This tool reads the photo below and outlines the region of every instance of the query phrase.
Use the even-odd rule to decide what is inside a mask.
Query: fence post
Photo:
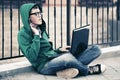
[[[67,45],[70,45],[70,8],[71,0],[67,0],[67,36],[66,34],[67,38]]]
[[[117,20],[120,20],[120,13],[119,15],[120,11],[120,0],[117,0],[117,7],[116,11],[117,15]]]

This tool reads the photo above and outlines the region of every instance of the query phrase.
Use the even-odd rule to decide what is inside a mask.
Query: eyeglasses
[[[34,12],[36,13],[32,13],[29,15],[33,15],[37,16],[42,15],[42,12]]]

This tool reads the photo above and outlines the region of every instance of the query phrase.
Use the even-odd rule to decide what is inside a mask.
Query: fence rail
[[[51,40],[55,43],[53,43],[55,49],[56,48],[60,46],[69,45],[70,45],[71,39],[72,30],[81,26],[88,24],[92,25],[91,26],[89,41],[89,45],[97,44],[102,47],[104,47],[116,45],[120,44],[120,26],[119,28],[120,22],[119,23],[120,17],[120,0],[23,0],[0,0],[0,60],[9,59],[18,57],[22,57],[23,55],[20,50],[18,46],[17,39],[17,34],[20,29],[22,25],[19,8],[22,4],[31,2],[40,4],[42,7],[44,20],[46,21],[47,25],[47,31]]]

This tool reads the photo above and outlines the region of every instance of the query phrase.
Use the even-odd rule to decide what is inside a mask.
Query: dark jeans
[[[101,54],[101,52],[98,46],[95,45],[93,46],[92,47],[85,50],[84,52],[80,53],[80,55],[74,56],[70,53],[63,53],[63,55],[61,55],[51,60],[47,63],[46,63],[44,67],[40,72],[40,73],[45,74],[52,74],[50,75],[55,74],[56,74],[56,72],[64,69],[71,68],[75,68],[79,69],[80,73],[80,75],[87,75],[88,73],[88,66],[87,65],[93,61],[95,59]]]

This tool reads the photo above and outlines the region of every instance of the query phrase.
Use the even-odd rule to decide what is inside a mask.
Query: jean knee
[[[91,49],[92,49],[93,52],[94,50],[95,55],[100,56],[101,54],[101,50],[98,45],[93,45]]]
[[[72,54],[68,54],[67,53],[66,58],[63,59],[65,63],[65,64],[72,63],[76,61],[76,59]]]

